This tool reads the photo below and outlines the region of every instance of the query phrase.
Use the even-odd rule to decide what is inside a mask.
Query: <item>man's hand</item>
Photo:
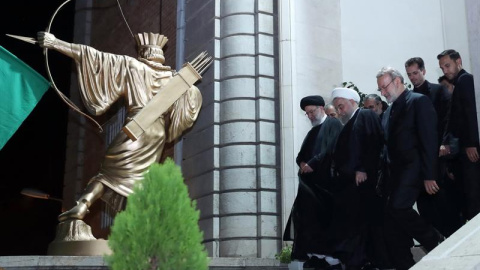
[[[479,159],[479,155],[477,150],[476,147],[469,147],[465,148],[466,153],[468,158],[471,162],[477,162]]]
[[[448,145],[441,145],[439,151],[439,157],[440,157],[450,154],[450,146]]]
[[[454,180],[455,180],[455,176],[454,175],[447,166],[446,171],[446,173],[449,178],[449,179]]]
[[[47,32],[38,32],[37,35],[37,40],[40,46],[40,47],[49,49],[54,47],[56,41],[56,37],[52,34]]]
[[[313,172],[313,170],[307,163],[303,162],[301,162],[300,165],[300,172],[301,174],[305,173],[309,173]]]
[[[424,184],[426,191],[429,195],[433,195],[437,193],[439,190],[440,189],[435,180],[424,180]]]
[[[357,171],[355,173],[355,177],[356,185],[358,186],[362,183],[367,180],[367,174],[365,172]]]

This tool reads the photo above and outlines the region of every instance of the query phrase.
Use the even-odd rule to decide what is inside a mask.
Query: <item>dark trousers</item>
[[[448,237],[461,227],[465,223],[462,214],[462,200],[463,200],[459,181],[460,177],[456,174],[455,179],[450,179],[447,174],[447,165],[446,160],[440,160],[439,165],[439,176],[437,182],[440,188],[437,194],[433,195],[429,195],[425,190],[422,191],[417,201],[417,207],[421,216],[425,219],[443,235]]]
[[[463,184],[463,189],[465,196],[466,204],[466,208],[465,219],[469,220],[475,217],[480,211],[480,162],[478,161],[474,163],[470,161],[463,151],[460,156],[460,160],[461,176]]]
[[[330,241],[335,251],[333,256],[340,259],[347,267],[356,267],[360,268],[366,262],[366,240],[367,218],[364,213],[364,205],[362,199],[363,195],[359,188],[354,183],[354,178],[339,174],[335,179],[336,186],[333,190],[334,203],[330,237]]]
[[[422,244],[429,251],[436,247],[439,241],[439,237],[434,228],[430,225],[422,218],[418,214],[412,207],[404,209],[397,209],[387,205],[385,216],[385,234],[387,242],[387,246],[392,262],[397,270],[410,269],[415,263],[410,249],[413,245],[413,238]]]
[[[384,203],[384,198],[379,196],[375,190],[375,187],[372,186],[362,192],[363,212],[367,220],[366,237],[365,243],[366,249],[367,261],[380,268],[393,268],[387,251],[384,227],[383,207]]]
[[[338,185],[334,193],[334,214],[332,222],[332,241],[335,248],[335,255],[346,265],[347,269],[359,269],[366,263],[372,263],[376,266],[384,268],[391,268],[385,243],[383,217],[383,199],[377,193],[375,189],[376,185],[376,175],[373,173],[367,173],[371,178],[357,187],[354,176],[345,176],[339,173],[335,181]]]
[[[393,268],[387,248],[386,243],[384,226],[383,221],[379,224],[371,224],[368,229],[367,233],[366,246],[367,257],[370,262],[377,267],[383,269],[388,269]],[[382,216],[383,219],[383,213]]]

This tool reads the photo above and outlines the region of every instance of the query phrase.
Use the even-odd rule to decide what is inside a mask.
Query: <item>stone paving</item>
[[[412,249],[416,261],[419,262],[410,270],[480,270],[480,215],[478,215],[427,255],[418,247]],[[0,270],[32,270],[55,269],[73,269],[84,270],[109,269],[102,257],[98,256],[5,256],[0,258]],[[287,270],[288,266],[284,264],[280,264],[278,260],[273,259],[251,258],[244,257],[242,258],[211,258],[209,270]]]

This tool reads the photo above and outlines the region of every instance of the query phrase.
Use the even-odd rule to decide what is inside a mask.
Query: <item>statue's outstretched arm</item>
[[[80,53],[80,49],[79,45],[71,43],[66,42],[56,38],[53,34],[46,32],[38,32],[37,35],[37,40],[40,46],[40,47],[44,48],[53,49],[72,58],[77,59],[79,58]]]

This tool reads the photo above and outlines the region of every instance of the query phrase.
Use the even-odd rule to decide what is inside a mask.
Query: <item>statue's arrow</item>
[[[34,38],[30,37],[18,36],[19,35],[6,34],[7,36],[17,39],[21,40],[25,42],[33,44],[37,44],[39,42]]]

